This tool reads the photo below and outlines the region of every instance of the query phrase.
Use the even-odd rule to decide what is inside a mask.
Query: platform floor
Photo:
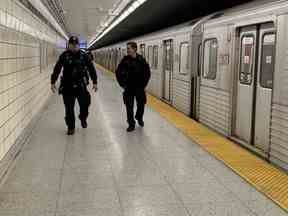
[[[98,93],[93,95],[93,103],[90,110],[89,129],[81,129],[78,121],[76,134],[69,137],[65,135],[66,130],[63,119],[64,109],[61,98],[56,96],[52,98],[48,108],[43,114],[29,142],[24,148],[13,169],[0,189],[0,215],[7,216],[174,216],[283,216],[288,214],[247,183],[222,163],[211,156],[198,145],[194,143],[179,130],[153,110],[147,107],[145,118],[145,128],[138,128],[132,133],[126,133],[126,119],[124,106],[122,100],[121,90],[110,76],[100,72],[99,89]]]

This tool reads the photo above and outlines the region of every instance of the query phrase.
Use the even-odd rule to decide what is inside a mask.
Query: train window
[[[204,78],[213,80],[216,79],[217,68],[218,54],[218,43],[216,38],[212,38],[214,39],[209,39],[205,41],[204,46],[204,62],[203,76]]]
[[[187,42],[182,42],[180,45],[180,56],[179,69],[179,73],[182,74],[187,74],[189,67],[189,60],[188,62],[189,56],[189,43]]]
[[[165,66],[164,66],[166,70],[170,71],[171,69],[172,71],[172,53],[171,44],[167,44],[165,47],[165,58],[164,56],[165,60]]]
[[[272,89],[273,81],[274,68],[275,58],[275,43],[276,37],[275,33],[265,33],[262,39],[262,45],[261,62],[260,81],[260,85],[264,88],[268,88]]]
[[[117,64],[119,64],[122,59],[122,52],[120,47],[118,50],[118,59]]]
[[[158,67],[158,47],[159,46],[155,45],[153,47],[153,60],[152,67],[155,69],[159,68]]]
[[[200,78],[201,74],[201,68],[202,62],[201,64],[202,60],[202,43],[200,43],[198,47],[198,57],[197,61],[198,65],[197,66],[197,71],[198,69],[197,73]]]
[[[148,62],[151,67],[153,60],[153,46],[148,46]]]
[[[126,56],[127,52],[128,51],[124,48],[123,50],[122,48],[122,57]]]
[[[241,65],[239,76],[240,83],[243,84],[250,85],[252,82],[252,75],[254,59],[254,45],[255,47],[254,36],[252,35],[244,35],[241,40],[241,58],[240,67]]]
[[[140,54],[145,58],[146,58],[145,53],[145,44],[140,44]]]
[[[187,56],[187,69],[189,70],[191,66],[191,50],[192,52],[191,48],[190,43],[187,48],[188,49]]]

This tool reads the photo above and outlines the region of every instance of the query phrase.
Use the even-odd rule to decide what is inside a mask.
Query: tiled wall
[[[0,0],[0,161],[13,145],[20,134],[44,105],[50,95],[50,88],[49,81],[51,70],[57,56],[56,44],[61,38],[57,36],[56,32],[46,25],[16,0]]]

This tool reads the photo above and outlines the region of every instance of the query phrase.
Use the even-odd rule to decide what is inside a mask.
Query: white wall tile
[[[49,97],[50,93],[49,88],[49,77],[53,64],[55,64],[56,56],[49,56],[50,65],[43,65],[42,73],[40,73],[40,41],[46,41],[55,45],[50,45],[49,54],[57,53],[53,50],[56,46],[57,40],[61,40],[54,31],[44,24],[27,10],[13,0],[0,0],[0,91],[0,161],[9,150],[23,130],[27,126],[34,116],[38,113],[42,106]]]

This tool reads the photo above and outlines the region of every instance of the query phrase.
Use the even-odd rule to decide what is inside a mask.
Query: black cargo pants
[[[74,110],[75,104],[76,99],[77,99],[80,109],[79,119],[82,120],[86,120],[88,117],[89,111],[89,107],[91,103],[91,96],[87,89],[85,88],[81,88],[79,89],[74,89],[68,92],[63,93],[63,99],[65,107],[65,120],[66,124],[69,129],[74,129],[75,127],[75,114]]]
[[[137,108],[137,109],[135,117],[138,120],[143,120],[144,111],[146,102],[147,102],[146,94],[144,89],[136,90],[125,90],[123,94],[123,96],[124,104],[126,105],[127,117],[127,121],[130,126],[135,126],[134,111],[134,101],[136,98]]]

